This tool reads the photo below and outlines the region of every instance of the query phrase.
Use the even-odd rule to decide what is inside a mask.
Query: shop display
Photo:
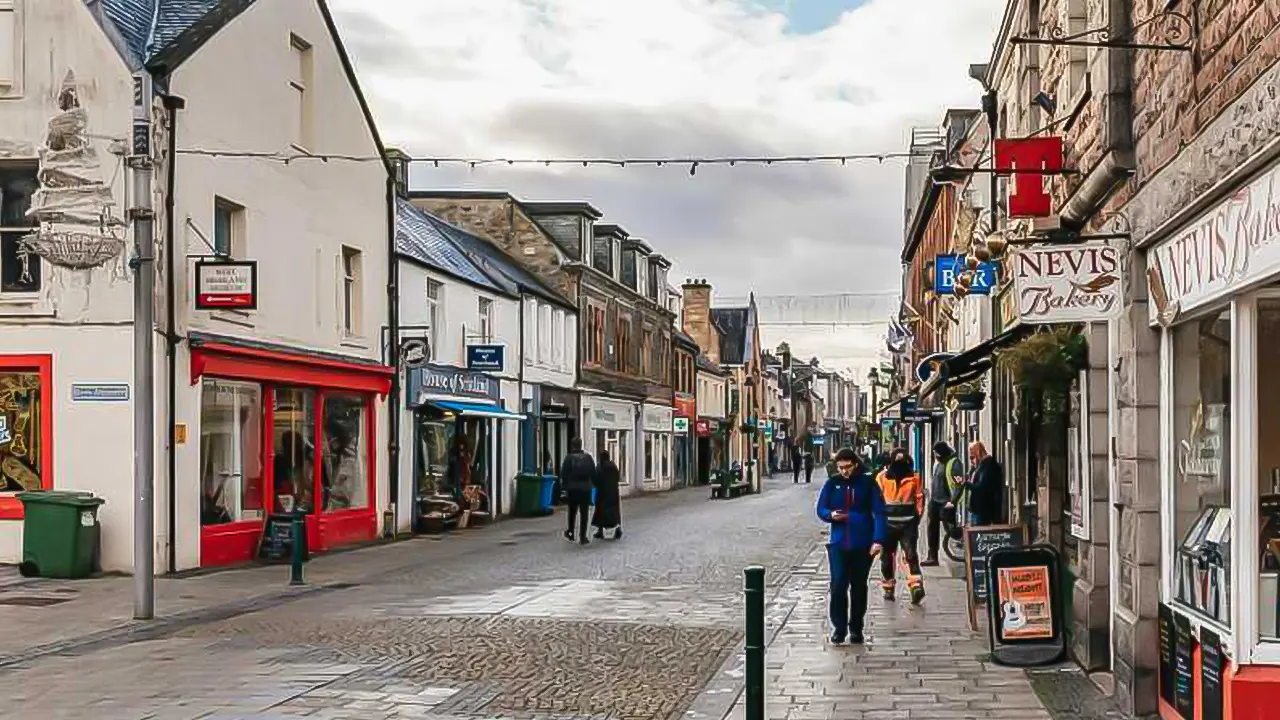
[[[1231,514],[1230,507],[1208,506],[1202,510],[1176,550],[1175,583],[1176,596],[1179,601],[1207,616],[1225,624],[1230,622],[1230,553]]]
[[[42,412],[40,381],[39,375],[34,372],[7,372],[0,372],[0,492],[9,492],[40,489],[41,485],[39,471],[41,464],[42,447],[40,429],[40,416]]]

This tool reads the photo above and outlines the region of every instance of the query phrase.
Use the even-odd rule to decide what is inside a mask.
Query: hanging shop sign
[[[967,269],[965,256],[953,254],[942,254],[935,257],[934,290],[937,295],[954,295],[956,276]],[[973,280],[969,286],[969,294],[978,295],[989,295],[998,282],[999,264],[993,261],[980,262],[974,273]]]
[[[400,352],[402,362],[406,368],[411,370],[421,368],[427,365],[430,359],[430,344],[428,338],[409,338],[402,341]]]
[[[499,396],[498,383],[490,376],[448,366],[430,365],[413,370],[409,375],[409,389],[408,398],[422,404],[423,396],[442,395],[448,396],[469,397],[497,400]]]
[[[1042,324],[1102,321],[1118,318],[1123,308],[1120,250],[1102,241],[1069,246],[1044,246],[1021,249],[1011,255],[1010,264],[1020,321],[1029,324]]]
[[[472,371],[481,372],[502,372],[504,368],[505,346],[501,344],[468,344],[467,349],[467,368]]]
[[[218,310],[222,309],[245,310],[255,310],[257,306],[257,261],[196,261],[195,266],[195,285],[196,289],[195,310]]]
[[[689,431],[689,418],[685,417],[675,417],[673,420],[673,431],[678,434],[687,434]]]
[[[645,404],[642,410],[642,427],[645,432],[668,433],[672,432],[673,426],[673,408],[669,406],[653,405]]]
[[[1280,186],[1280,166],[1276,166],[1200,216],[1179,233],[1152,248],[1147,254],[1147,280],[1151,299],[1150,310],[1152,322],[1170,322],[1181,312],[1189,312],[1280,273]]]
[[[535,403],[540,407],[540,416],[549,419],[566,419],[580,417],[580,397],[577,392],[549,385],[540,385],[535,387],[537,391]]]
[[[997,139],[995,145],[995,165],[997,170],[1012,176],[1012,186],[1008,199],[1008,215],[1012,218],[1048,217],[1052,215],[1052,199],[1045,187],[1047,174],[1061,171],[1063,167],[1063,142],[1061,137],[1049,136],[1018,139]]]
[[[710,421],[700,419],[695,422],[695,432],[696,436],[702,438],[711,437],[713,433]]]
[[[929,381],[935,374],[941,370],[943,365],[956,355],[954,353],[938,352],[925,357],[917,366],[915,370],[916,379],[923,384]]]
[[[673,401],[674,409],[674,413],[676,417],[692,418],[696,417],[696,398],[676,396]]]

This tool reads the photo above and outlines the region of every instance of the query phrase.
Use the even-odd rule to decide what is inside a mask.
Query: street
[[[78,720],[260,720],[305,717],[333,720],[412,718],[616,718],[620,720],[742,717],[742,628],[741,569],[755,562],[769,568],[767,716],[774,720],[929,718],[1049,718],[1024,671],[997,668],[985,660],[981,641],[963,627],[963,584],[941,569],[930,570],[930,596],[922,608],[887,604],[873,593],[866,648],[832,647],[825,643],[825,562],[812,505],[818,487],[777,480],[765,494],[712,502],[703,487],[625,502],[625,538],[581,547],[559,537],[562,517],[516,521],[440,539],[419,539],[317,559],[309,592],[278,599],[251,613],[166,624],[163,632],[133,632],[1,665],[0,717]],[[272,567],[161,582],[164,592],[173,584],[209,587],[250,577],[284,586],[287,569]],[[47,596],[92,593],[92,580],[76,584],[45,581],[7,586],[0,595]],[[7,609],[31,626],[65,605]]]

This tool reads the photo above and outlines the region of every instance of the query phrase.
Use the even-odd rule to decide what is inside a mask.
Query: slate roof
[[[396,211],[396,235],[397,251],[403,256],[475,285],[501,293],[512,294],[509,288],[499,286],[484,272],[440,229],[437,218],[414,206],[408,200],[398,199]]]
[[[726,370],[714,363],[705,355],[699,354],[695,361],[696,369],[709,372],[718,376],[724,376],[728,374]]]
[[[572,303],[550,288],[501,249],[481,238],[448,223],[439,217],[426,213],[427,219],[435,225],[436,229],[462,251],[466,257],[493,281],[504,286],[509,294],[518,295],[522,291],[532,294],[576,312]]]
[[[84,0],[89,6],[96,4],[101,7],[103,19],[114,27],[125,46],[121,49],[134,67],[162,64],[172,69],[228,23],[253,4],[256,0]]]
[[[720,360],[727,365],[744,365],[748,343],[747,334],[749,308],[712,308],[711,313],[712,323],[721,336]]]

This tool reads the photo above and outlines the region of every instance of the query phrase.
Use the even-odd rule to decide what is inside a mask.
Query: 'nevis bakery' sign
[[[1019,320],[1023,323],[1040,324],[1106,321],[1119,316],[1123,308],[1121,252],[1103,241],[1077,245],[1029,247],[1011,254],[1010,262]]]

